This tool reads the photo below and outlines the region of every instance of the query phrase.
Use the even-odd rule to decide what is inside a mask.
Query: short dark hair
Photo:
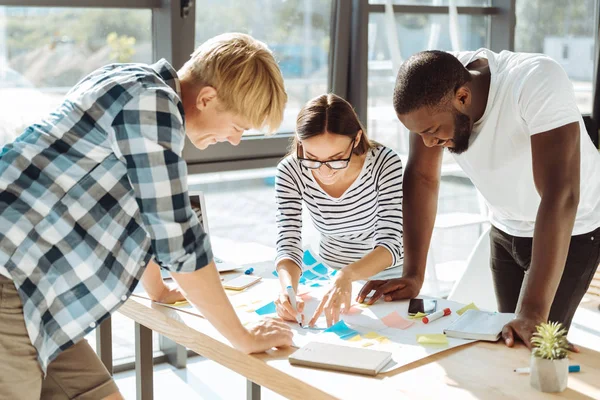
[[[366,153],[369,149],[377,146],[377,143],[369,140],[365,130],[352,106],[344,99],[334,94],[330,93],[318,96],[308,101],[300,111],[297,118],[296,125],[296,130],[290,151],[291,154],[296,154],[298,149],[298,140],[302,141],[325,133],[326,132],[346,136],[352,139],[355,139],[359,131],[362,131],[361,139],[357,146],[354,148],[353,152],[358,155]]]
[[[455,94],[456,90],[472,79],[469,72],[456,57],[449,53],[437,50],[431,51],[424,51],[414,54],[401,65],[397,75],[393,98],[394,109],[398,115],[409,113],[424,106],[435,108],[439,107],[449,93]]]

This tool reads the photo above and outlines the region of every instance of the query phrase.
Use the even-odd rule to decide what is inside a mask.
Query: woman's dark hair
[[[291,145],[290,154],[297,154],[299,142],[321,134],[328,133],[346,136],[352,139],[356,138],[359,131],[362,131],[360,141],[353,151],[354,154],[360,155],[377,146],[377,144],[369,140],[365,130],[352,106],[344,99],[334,94],[324,94],[309,100],[299,112],[296,123],[296,134]]]

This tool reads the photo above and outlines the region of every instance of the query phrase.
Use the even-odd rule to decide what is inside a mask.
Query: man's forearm
[[[411,173],[410,166],[407,166],[404,183],[403,222],[404,220],[404,266],[403,275],[424,279],[425,270],[427,259],[427,254],[430,244],[437,211],[439,185],[439,181],[430,181],[421,179],[417,174]]]
[[[186,298],[196,307],[197,307],[205,318],[236,347],[244,351],[249,351],[249,332],[244,328],[234,310],[223,288],[214,261],[193,273],[172,273],[173,278],[177,281]]]
[[[531,264],[519,314],[524,316],[543,320],[547,320],[554,297],[563,273],[568,252],[578,204],[578,196],[571,191],[566,194],[551,196],[545,196],[541,202],[536,219],[533,244]]]

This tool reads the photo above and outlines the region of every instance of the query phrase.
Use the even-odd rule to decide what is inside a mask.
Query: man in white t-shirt
[[[589,286],[600,259],[600,155],[588,136],[576,103],[572,85],[566,73],[555,61],[544,55],[503,51],[498,54],[486,49],[473,52],[449,53],[438,51],[425,51],[412,56],[400,67],[394,93],[394,107],[399,119],[411,132],[409,157],[404,176],[404,235],[405,257],[403,278],[369,282],[359,294],[359,302],[374,288],[376,293],[371,302],[383,296],[386,301],[416,297],[422,286],[427,255],[436,214],[443,147],[447,148],[484,197],[490,210],[491,234],[491,266],[499,312],[517,312],[517,318],[505,326],[502,339],[511,347],[517,336],[528,346],[536,325],[546,320],[562,322],[568,329],[578,304]]]

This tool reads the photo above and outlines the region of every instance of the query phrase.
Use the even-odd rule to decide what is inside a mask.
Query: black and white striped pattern
[[[315,180],[311,171],[301,166],[295,156],[288,156],[279,163],[276,180],[277,216],[278,232],[276,264],[283,259],[289,259],[302,266],[302,205],[306,206],[316,228],[321,234],[319,254],[328,265],[335,268],[341,268],[360,259],[378,246],[388,249],[392,255],[393,261],[392,266],[371,278],[376,279],[386,279],[400,276],[403,258],[402,235],[402,165],[400,157],[391,149],[382,146],[369,150],[361,172],[355,181],[341,197],[333,198],[326,193]]]

